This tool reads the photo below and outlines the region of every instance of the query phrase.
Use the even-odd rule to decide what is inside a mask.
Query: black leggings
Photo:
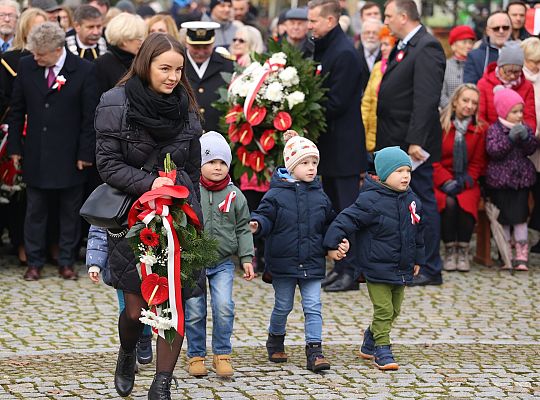
[[[126,351],[131,351],[135,348],[144,326],[139,320],[142,308],[147,308],[147,304],[141,295],[137,294],[124,292],[125,308],[120,315],[118,326],[120,340],[122,348]],[[183,337],[177,333],[172,345],[159,336],[157,340],[156,372],[173,372],[180,353],[183,341]]]
[[[474,230],[475,220],[473,216],[460,208],[455,198],[447,195],[446,206],[441,215],[441,237],[444,243],[455,242],[470,242]]]

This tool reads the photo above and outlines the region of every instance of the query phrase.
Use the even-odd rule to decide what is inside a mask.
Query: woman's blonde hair
[[[535,63],[540,61],[540,39],[537,37],[531,37],[522,41],[520,45],[524,52],[524,56],[525,60],[535,62]]]
[[[236,34],[240,33],[241,34],[245,34],[249,54],[253,52],[260,54],[264,51],[264,46],[262,36],[259,30],[254,27],[247,25],[243,25],[237,29]]]
[[[108,43],[114,46],[118,46],[127,41],[137,39],[143,40],[145,38],[147,29],[144,21],[140,16],[123,12],[110,20],[105,31],[105,35]]]
[[[476,92],[479,98],[480,93],[476,85],[470,83],[466,83],[459,86],[453,93],[447,106],[442,110],[440,118],[441,125],[444,133],[447,134],[451,128],[451,124],[452,120],[455,115],[455,104],[459,98],[466,90],[470,90]],[[477,128],[483,126],[483,122],[478,120],[479,107],[477,107],[473,120]]]
[[[179,32],[175,22],[173,18],[169,15],[157,14],[152,17],[146,21],[147,27],[147,34],[150,34],[150,30],[153,25],[158,22],[163,21],[165,24],[167,30],[167,34],[173,36],[176,40],[180,40]]]
[[[11,50],[22,50],[26,48],[28,36],[32,27],[32,23],[37,16],[40,16],[44,18],[44,22],[48,21],[48,16],[46,12],[41,9],[37,8],[28,8],[20,15],[17,26],[15,36]]]

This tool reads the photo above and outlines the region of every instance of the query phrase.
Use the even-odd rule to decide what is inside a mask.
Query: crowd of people
[[[237,257],[249,282],[259,271],[275,291],[275,304],[270,319],[266,346],[270,362],[287,362],[284,344],[287,318],[293,307],[295,288],[299,285],[305,318],[307,369],[316,372],[331,368],[322,351],[321,292],[355,291],[365,281],[374,310],[372,323],[365,329],[360,356],[373,360],[380,370],[398,369],[390,344],[391,325],[399,314],[405,286],[441,285],[443,271],[470,271],[470,245],[482,198],[496,205],[507,244],[504,252],[516,255],[501,268],[527,272],[529,251],[540,252],[540,241],[529,249],[527,228],[540,229],[540,160],[539,156],[540,110],[540,40],[524,30],[527,3],[517,0],[488,16],[483,38],[466,25],[453,27],[447,40],[453,55],[447,60],[442,45],[422,23],[414,0],[387,0],[383,10],[375,2],[364,2],[356,20],[350,17],[342,0],[311,0],[306,8],[284,9],[266,30],[249,0],[211,0],[207,7],[193,1],[175,0],[168,11],[156,3],[138,5],[122,0],[112,8],[107,0],[85,0],[85,4],[58,5],[55,0],[32,0],[23,12],[14,0],[0,0],[0,114],[8,137],[4,158],[21,175],[26,190],[0,206],[1,230],[6,229],[27,281],[39,280],[45,263],[54,262],[62,279],[78,279],[74,266],[81,248],[85,247],[89,278],[112,285],[118,293],[120,347],[114,381],[118,394],[127,397],[133,389],[136,364],[152,362],[152,332],[139,319],[147,304],[141,293],[138,262],[125,237],[127,229],[115,231],[87,225],[78,214],[85,199],[103,182],[137,198],[149,190],[176,184],[188,187],[190,202],[209,234],[217,239],[220,262],[203,270],[195,288],[182,288],[188,346],[188,373],[205,377],[207,297],[208,283],[214,325],[212,338],[213,368],[220,377],[233,376],[231,337],[234,323],[233,281],[235,266],[233,260]],[[224,74],[246,69],[263,50],[267,39],[286,41],[315,62],[324,76],[326,129],[315,144],[291,130],[285,134],[284,166],[277,167],[268,183],[246,174],[233,184],[228,174],[233,155],[219,124],[223,114],[211,105],[219,98],[218,90],[226,85]],[[148,395],[150,399],[169,399],[172,376],[184,338],[178,332],[170,345],[162,336],[157,339],[156,374]],[[176,181],[156,175],[167,152],[178,167]],[[224,211],[216,206],[228,199],[232,206]],[[326,274],[326,260],[331,259],[333,268]],[[529,213],[529,194],[536,203]]]

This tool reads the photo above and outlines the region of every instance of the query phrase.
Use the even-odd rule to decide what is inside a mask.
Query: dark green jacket
[[[219,265],[234,255],[238,256],[241,264],[252,261],[254,254],[253,238],[249,228],[250,215],[246,199],[242,192],[235,186],[231,183],[224,189],[220,191],[209,191],[201,185],[201,203],[204,219],[204,227],[205,231],[218,241],[218,245]],[[229,212],[222,212],[219,208],[219,204],[225,200],[228,194],[234,191],[236,192],[236,198],[232,201]]]

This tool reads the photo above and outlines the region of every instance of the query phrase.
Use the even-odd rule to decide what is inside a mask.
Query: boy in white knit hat
[[[228,173],[232,157],[229,145],[219,132],[210,131],[201,136],[201,167],[200,190],[205,232],[218,241],[218,254],[221,260],[216,264],[205,269],[211,296],[213,327],[212,341],[213,367],[218,376],[229,377],[234,373],[231,361],[232,346],[231,341],[234,319],[234,305],[232,294],[235,265],[230,257],[237,255],[244,270],[244,279],[251,280],[255,277],[252,262],[254,252],[253,239],[248,225],[250,216],[246,198],[232,182]],[[208,374],[205,364],[206,350],[206,337],[207,295],[187,299],[185,307],[185,329],[188,342],[188,373],[193,376],[204,376]]]
[[[296,285],[300,288],[305,319],[305,330],[307,369],[316,372],[329,369],[330,365],[323,355],[322,348],[322,321],[320,293],[322,280],[325,276],[325,251],[322,244],[325,233],[335,214],[332,209],[331,202],[323,191],[317,176],[317,168],[319,161],[319,152],[314,143],[292,131],[287,131],[284,136],[286,142],[283,155],[286,168],[277,168],[273,175],[269,190],[265,195],[256,211],[252,213],[251,229],[256,237],[265,237],[265,275],[271,274],[275,296],[275,303],[270,320],[268,339],[266,344],[269,360],[273,362],[287,362],[284,346],[287,318],[293,307]],[[348,250],[343,243],[342,248],[344,254]]]

